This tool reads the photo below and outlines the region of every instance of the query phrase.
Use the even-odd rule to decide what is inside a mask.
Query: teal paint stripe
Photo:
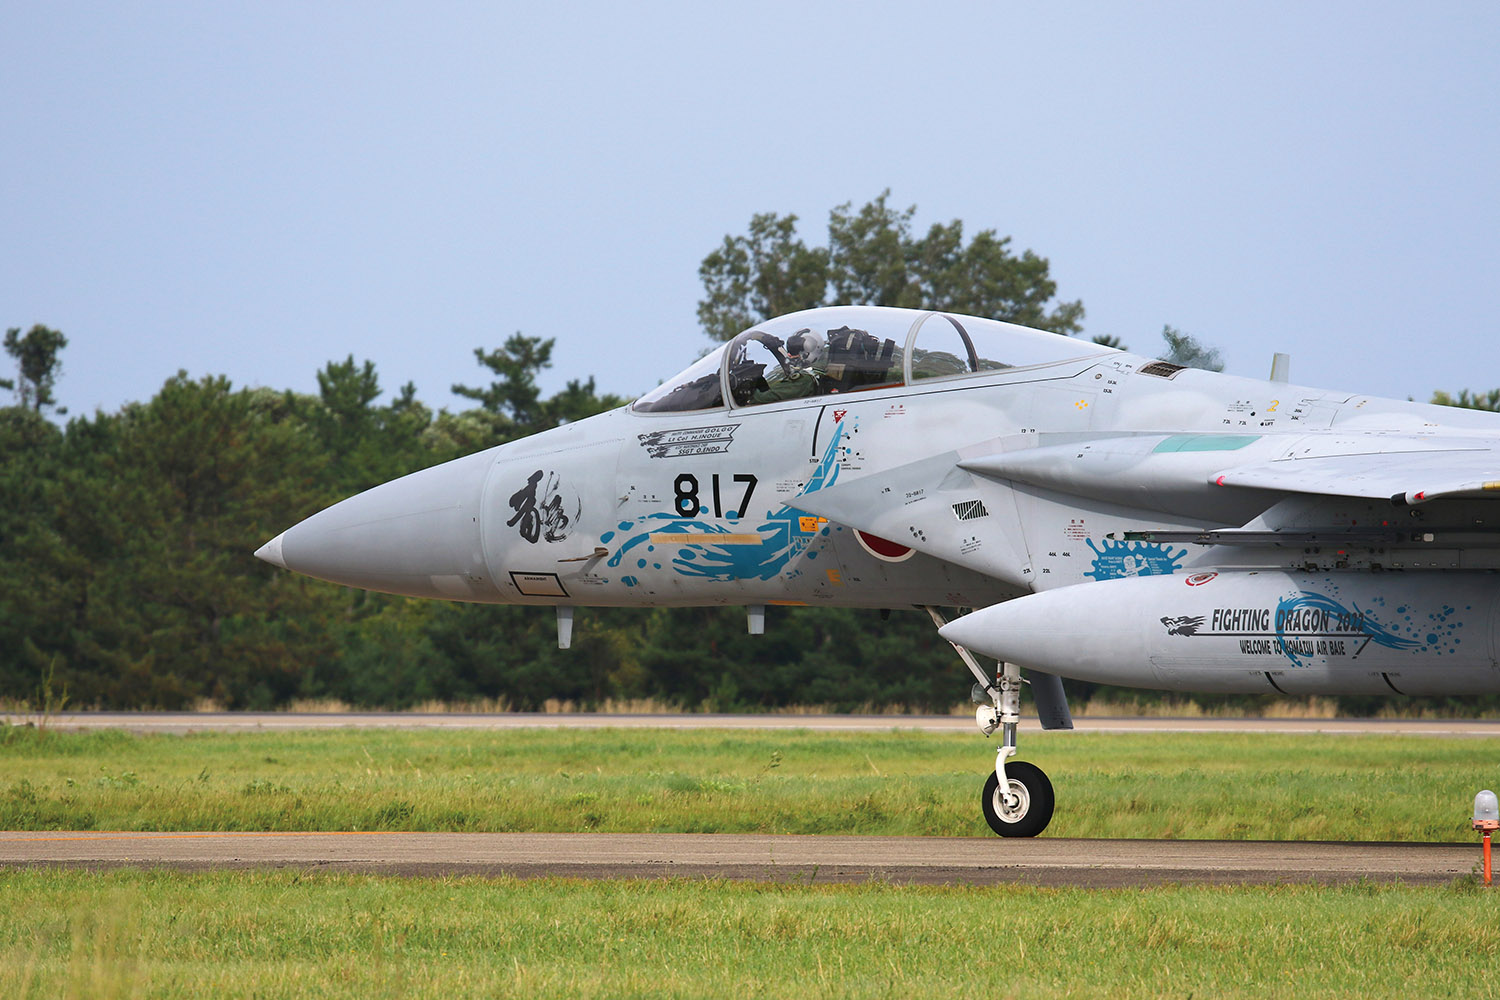
[[[1173,435],[1163,440],[1153,449],[1153,453],[1226,451],[1239,450],[1259,439],[1260,435]]]

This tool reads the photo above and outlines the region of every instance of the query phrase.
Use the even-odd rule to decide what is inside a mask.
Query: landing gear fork
[[[1003,738],[997,749],[994,770],[987,778],[981,798],[982,811],[988,824],[995,833],[1003,837],[1032,837],[1042,832],[1050,821],[1055,805],[1055,797],[1050,781],[1042,770],[1029,762],[1009,760],[1017,754],[1017,729],[1019,721],[1022,679],[1018,665],[998,662],[993,684],[968,649],[956,643],[950,643],[976,679],[974,700],[979,703],[981,695],[989,698],[990,704],[980,703],[976,711],[976,723],[986,737],[1000,729]],[[930,616],[939,627],[947,623],[936,608],[926,607]]]

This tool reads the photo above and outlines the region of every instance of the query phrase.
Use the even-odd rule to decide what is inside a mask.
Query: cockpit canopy
[[[961,378],[1006,369],[1031,367],[1110,353],[1112,348],[1002,322],[939,312],[869,306],[836,306],[798,312],[763,322],[701,359],[636,402],[633,409],[644,412],[676,412],[723,407],[726,396],[735,408],[810,396],[853,392],[938,379]]]

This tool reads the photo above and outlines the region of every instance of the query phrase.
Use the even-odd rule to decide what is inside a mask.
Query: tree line
[[[969,675],[923,613],[771,608],[764,636],[748,637],[741,609],[580,609],[571,650],[557,650],[551,610],[403,599],[339,587],[275,569],[250,553],[277,532],[337,500],[392,478],[618,406],[626,401],[582,377],[545,396],[537,380],[551,365],[552,340],[515,333],[497,348],[473,352],[487,382],[451,388],[474,406],[454,413],[423,404],[410,381],[387,394],[373,363],[348,356],[318,370],[316,394],[235,386],[224,376],[173,375],[151,399],[60,423],[55,390],[67,337],[41,325],[8,330],[3,344],[17,378],[0,382],[14,397],[0,417],[0,699],[30,700],[44,678],[77,706],[186,709],[206,699],[232,708],[269,709],[297,699],[336,699],[358,706],[401,708],[430,700],[502,699],[518,709],[536,709],[551,698],[585,705],[646,697],[691,708],[742,710],[799,704],[944,710],[967,695]],[[830,212],[827,245],[809,247],[797,233],[796,216],[758,215],[702,260],[699,317],[709,341],[723,340],[762,318],[832,302],[953,309],[1073,335],[1082,333],[1082,301],[1058,301],[1048,260],[986,229],[967,239],[958,220],[913,233],[914,209],[893,210],[887,192],[856,210],[846,203]],[[1216,352],[1167,325],[1159,354],[1217,368]],[[1493,409],[1500,405],[1498,391],[1436,400]],[[1068,683],[1075,699],[1096,693],[1092,685]],[[1377,702],[1359,698],[1346,707],[1369,711]]]

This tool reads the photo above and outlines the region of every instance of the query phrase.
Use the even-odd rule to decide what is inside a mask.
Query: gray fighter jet
[[[1059,677],[1180,691],[1438,695],[1500,692],[1500,415],[1291,385],[1281,358],[1266,381],[1210,373],[988,319],[890,308],[832,306],[760,323],[629,406],[407,476],[341,502],[284,531],[255,554],[279,567],[349,586],[426,598],[555,606],[560,646],[568,646],[575,606],[745,605],[750,633],[761,631],[766,604],[925,608],[974,674],[978,727],[1003,738],[980,800],[989,825],[1002,836],[1035,836],[1049,823],[1055,798],[1045,773],[1014,758],[1023,667],[1045,728],[1072,727]],[[946,623],[938,607],[975,609]],[[973,652],[999,660],[991,674]]]

